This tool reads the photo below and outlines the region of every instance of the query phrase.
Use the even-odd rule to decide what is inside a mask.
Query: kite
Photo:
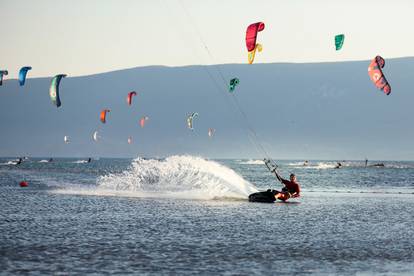
[[[98,131],[95,131],[92,136],[93,140],[96,142],[97,142],[99,138],[98,133]]]
[[[138,94],[134,91],[130,92],[129,91],[127,98],[127,102],[129,106],[132,104],[132,97],[137,95]]]
[[[110,110],[109,109],[105,109],[101,111],[100,116],[100,120],[102,123],[106,123],[106,116],[109,111],[110,113]]]
[[[229,91],[230,93],[234,91],[236,87],[239,83],[239,79],[238,78],[234,78],[230,80],[229,89]]]
[[[19,72],[19,76],[18,78],[20,86],[23,86],[25,84],[27,72],[33,68],[29,66],[24,66],[26,67],[22,67]]]
[[[59,74],[52,78],[51,84],[49,89],[49,93],[52,103],[58,107],[62,106],[61,105],[61,103],[59,93],[59,86],[61,79],[67,76],[68,75],[63,74]]]
[[[246,31],[246,38],[245,38],[247,50],[248,50],[248,64],[252,64],[254,61],[256,50],[261,53],[262,49],[262,45],[258,43],[256,43],[258,31],[259,32],[265,29],[265,25],[263,22],[259,22],[249,25]]]
[[[382,90],[388,96],[391,92],[391,87],[387,80],[386,79],[382,71],[382,69],[385,65],[385,61],[382,57],[378,55],[371,62],[368,68],[368,73],[372,81],[378,89]]]
[[[342,47],[344,42],[345,36],[344,34],[340,34],[335,36],[335,43],[336,51],[340,50]]]
[[[140,125],[142,129],[144,127],[146,122],[149,118],[150,117],[145,116],[140,119]]]
[[[3,76],[8,75],[8,71],[6,70],[0,70],[0,87],[2,85],[3,81]]]
[[[194,130],[193,127],[193,119],[196,117],[198,117],[198,113],[196,112],[193,113],[187,117],[187,125],[189,129]]]

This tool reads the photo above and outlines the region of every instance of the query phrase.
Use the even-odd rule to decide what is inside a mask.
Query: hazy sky
[[[66,73],[71,76],[84,75],[146,65],[160,65],[177,66],[195,64],[228,63],[245,63],[247,54],[244,41],[245,31],[248,24],[259,21],[265,22],[266,28],[258,37],[265,50],[256,57],[256,62],[315,62],[349,60],[367,60],[380,53],[384,58],[414,56],[414,39],[412,35],[414,1],[404,0],[393,1],[369,0],[362,1],[308,0],[270,1],[218,0],[139,0],[122,1],[84,0],[69,1],[47,0],[28,1],[18,0],[0,0],[0,17],[2,21],[0,51],[0,69],[8,69],[10,78],[15,78],[20,67],[26,65],[34,66],[29,76],[50,76],[59,73]],[[336,52],[334,48],[334,34],[344,33],[346,38],[343,50]],[[215,59],[209,57],[203,47],[200,36],[204,41]]]

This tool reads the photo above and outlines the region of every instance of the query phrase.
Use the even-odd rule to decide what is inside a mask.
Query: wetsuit
[[[294,182],[281,178],[281,182],[286,186],[282,189],[282,192],[287,192],[291,195],[288,197],[299,197],[300,195],[300,187],[298,183],[296,182]]]

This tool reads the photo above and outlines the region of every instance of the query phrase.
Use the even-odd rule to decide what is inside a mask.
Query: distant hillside
[[[0,156],[28,155],[33,156],[112,156],[116,157],[141,155],[150,156],[165,156],[173,154],[189,154],[215,158],[236,157],[262,157],[255,149],[248,138],[245,125],[228,94],[218,90],[208,73],[221,85],[218,69],[222,71],[227,79],[237,76],[241,82],[234,93],[261,140],[274,157],[288,159],[304,158],[327,159],[360,159],[366,156],[378,159],[414,159],[414,129],[412,121],[414,114],[414,94],[412,82],[414,78],[414,58],[387,59],[384,71],[392,87],[392,94],[388,97],[374,87],[367,74],[368,61],[300,64],[233,64],[209,66],[165,67],[158,66],[135,68],[82,77],[69,76],[61,81],[62,108],[57,108],[50,103],[48,92],[50,78],[29,78],[25,86],[20,88],[16,80],[6,80],[0,88]],[[186,129],[186,115],[191,112],[198,112],[199,116],[194,123],[195,131]],[[99,111],[104,108],[112,109],[105,125],[99,122]],[[126,94],[132,90],[139,92],[130,108],[126,103]],[[95,129],[100,131],[103,140],[95,144],[90,137]],[[144,114],[150,118],[144,129],[140,128],[138,121]],[[206,135],[209,127],[216,128],[216,135],[211,139]],[[64,134],[70,136],[72,142],[66,146],[63,141]],[[128,136],[134,136],[134,145],[127,145]]]

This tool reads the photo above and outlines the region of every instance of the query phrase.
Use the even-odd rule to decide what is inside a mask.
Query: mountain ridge
[[[178,67],[154,66],[137,67],[84,76],[68,77],[61,81],[62,108],[56,109],[48,99],[49,77],[30,78],[30,72],[25,87],[19,87],[15,79],[6,79],[0,87],[0,120],[3,133],[0,137],[0,155],[78,156],[134,157],[138,155],[153,156],[166,156],[174,154],[188,154],[216,158],[260,158],[262,153],[254,148],[248,138],[246,125],[232,101],[221,78],[220,70],[226,80],[237,76],[241,81],[235,92],[235,96],[262,143],[273,157],[283,159],[361,159],[367,156],[373,159],[414,159],[414,151],[410,142],[414,136],[414,131],[408,128],[409,118],[414,115],[410,104],[414,99],[409,87],[414,71],[414,57],[403,58],[387,59],[383,70],[392,87],[392,95],[386,96],[371,83],[367,73],[368,61],[325,62],[321,63],[288,63],[201,65],[194,65]],[[195,131],[186,130],[186,114],[197,111],[201,116],[195,120]],[[98,120],[100,109],[111,108],[107,124],[101,124]],[[137,91],[132,107],[128,107],[125,100],[127,93],[133,90]],[[90,137],[95,129],[101,130],[103,139],[95,144]],[[149,116],[150,120],[144,129],[139,128],[138,119],[143,116]],[[217,130],[213,139],[208,138],[207,131],[210,126]],[[63,135],[70,135],[72,142],[69,146],[63,143]],[[126,142],[129,135],[134,136],[134,144],[129,146]]]

